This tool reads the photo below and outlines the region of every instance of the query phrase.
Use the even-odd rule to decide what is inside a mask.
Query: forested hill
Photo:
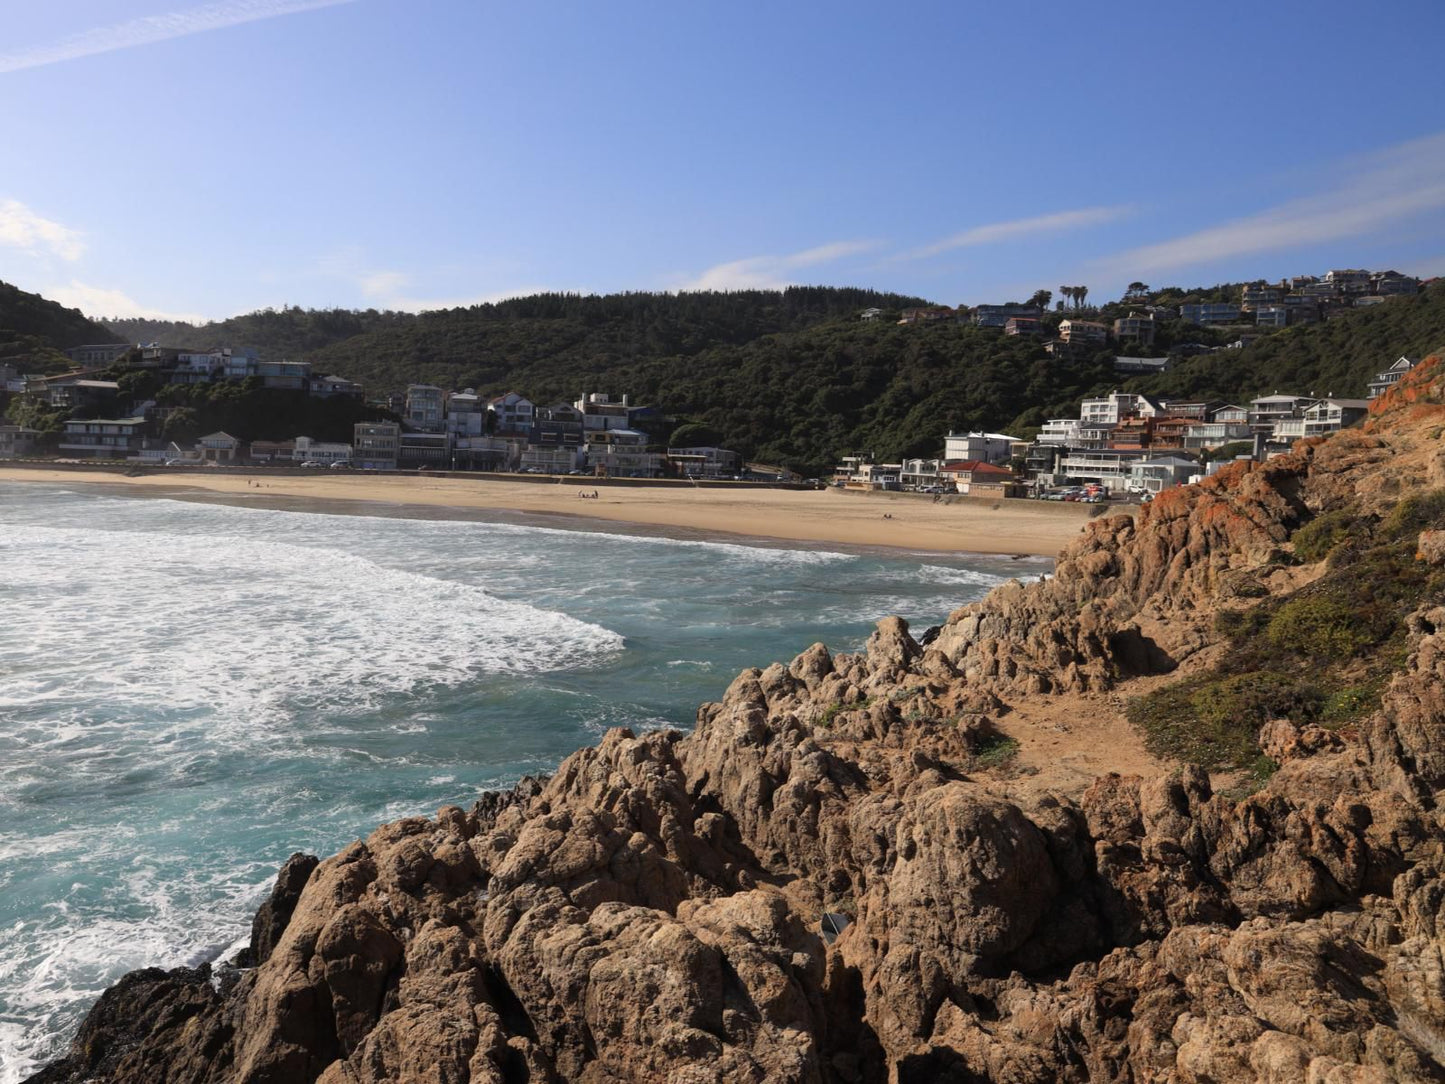
[[[77,310],[67,308],[42,296],[23,291],[7,283],[0,282],[0,364],[15,364],[30,372],[47,372],[65,368],[66,360],[59,351],[72,346],[124,341],[114,333],[87,318]]]
[[[1438,282],[1412,297],[1399,297],[1377,306],[1349,311],[1325,323],[1295,327],[1264,336],[1248,347],[1178,360],[1170,372],[1131,380],[1120,386],[1151,394],[1236,401],[1276,391],[1363,398],[1369,380],[1403,354],[1417,359],[1445,348],[1445,282]]]
[[[691,353],[717,343],[741,343],[769,333],[793,331],[876,307],[892,311],[926,303],[918,298],[853,288],[795,287],[780,292],[759,290],[670,294],[634,292],[607,295],[541,294],[474,306],[414,314],[396,311],[286,308],[265,310],[205,324],[128,319],[106,321],[107,326],[130,342],[157,341],[169,346],[198,349],[224,345],[254,347],[267,359],[312,360],[320,370],[330,369],[372,384],[424,381],[451,386],[467,373],[480,369],[495,372],[565,349],[612,361],[665,354]]]

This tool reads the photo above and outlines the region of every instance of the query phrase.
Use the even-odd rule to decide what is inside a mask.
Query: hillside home
[[[112,364],[132,348],[132,344],[122,343],[120,344],[102,344],[84,345],[68,348],[64,352],[73,363],[82,367],[106,367]]]
[[[1156,324],[1152,314],[1140,314],[1131,311],[1126,317],[1119,318],[1114,321],[1113,330],[1115,337],[1120,340],[1134,339],[1142,346],[1153,345],[1156,333]]]
[[[1219,421],[1195,421],[1186,428],[1183,440],[1183,447],[1187,450],[1213,449],[1229,443],[1251,440],[1253,435],[1249,425],[1242,421],[1229,422]]]
[[[1062,342],[1070,345],[1094,343],[1105,343],[1110,332],[1107,326],[1099,322],[1066,319],[1059,323],[1059,337]]]
[[[859,315],[859,319],[864,322],[876,322],[882,314],[882,309],[875,307],[871,307],[862,311]]]
[[[1040,320],[1033,317],[1010,317],[1004,325],[1004,335],[1009,336],[1033,335],[1042,333],[1043,328]]]
[[[1255,310],[1256,324],[1259,327],[1282,328],[1288,325],[1291,310],[1283,305],[1262,305]]]
[[[515,391],[511,391],[494,398],[488,403],[487,408],[493,419],[492,432],[496,434],[530,434],[535,418],[535,406],[531,401]]]
[[[1171,358],[1167,356],[1159,357],[1144,357],[1116,356],[1113,360],[1113,368],[1117,373],[1136,374],[1161,373],[1168,370],[1171,365]]]
[[[921,323],[937,322],[954,319],[955,311],[947,307],[927,307],[925,308],[912,308],[903,310],[899,322],[900,326]]]
[[[1006,329],[1010,319],[1032,320],[1037,321],[1043,316],[1042,310],[1035,306],[1020,304],[984,304],[974,307],[969,318],[971,323],[979,327],[993,327]]]
[[[630,427],[631,409],[628,395],[624,394],[619,401],[613,401],[607,393],[586,393],[572,405],[582,416],[584,433],[590,434],[597,431]]]
[[[308,391],[312,397],[325,398],[342,396],[360,399],[365,393],[361,384],[336,375],[326,375],[310,379]]]
[[[1194,303],[1180,305],[1180,316],[1186,322],[1204,326],[1208,326],[1232,323],[1240,319],[1241,311],[1237,304],[1227,303]]]
[[[406,390],[403,418],[409,427],[421,433],[440,433],[444,430],[445,404],[445,394],[441,388],[433,385],[409,385]]]
[[[1305,436],[1317,436],[1336,431],[1354,424],[1364,418],[1368,412],[1368,399],[1340,399],[1331,397],[1313,403],[1304,410]]]
[[[1374,380],[1369,383],[1368,388],[1369,392],[1368,399],[1374,399],[1396,384],[1416,365],[1418,361],[1402,355],[1387,369],[1377,374]]]
[[[1277,422],[1301,418],[1305,409],[1315,401],[1315,397],[1276,393],[1251,400],[1248,422],[1254,430],[1268,434],[1274,432]]]
[[[1036,444],[1067,445],[1074,443],[1079,439],[1080,421],[1076,419],[1049,419],[1044,424],[1036,440]]]

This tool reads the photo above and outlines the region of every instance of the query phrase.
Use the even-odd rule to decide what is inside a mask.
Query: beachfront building
[[[1149,456],[1129,464],[1127,488],[1133,492],[1155,494],[1179,485],[1186,484],[1202,472],[1198,462],[1186,456],[1173,455]]]
[[[1002,491],[1018,481],[1012,471],[994,464],[978,460],[946,462],[940,469],[940,475],[960,494],[999,496],[1013,496],[1011,492]]]
[[[449,435],[444,432],[404,432],[399,435],[397,450],[397,466],[402,469],[415,468],[448,469],[451,465],[451,448]]]
[[[902,464],[879,464],[872,461],[871,456],[863,455],[843,456],[833,475],[833,482],[846,488],[870,490],[896,490],[901,488]]]
[[[707,478],[732,477],[738,474],[741,460],[739,454],[731,450],[708,446],[668,448],[666,454],[667,464],[680,477]]]
[[[1004,434],[980,432],[950,433],[945,436],[944,460],[953,462],[975,460],[991,463],[1007,462],[1011,457],[1013,446],[1018,438]]]
[[[350,462],[353,457],[353,448],[351,444],[318,441],[306,436],[298,436],[293,443],[293,462],[300,463],[312,462],[324,464],[328,466],[336,462]]]
[[[296,443],[295,439],[287,441],[268,441],[262,440],[252,441],[249,448],[248,457],[253,463],[292,462]]]
[[[481,436],[487,432],[487,422],[489,411],[479,395],[473,389],[469,388],[462,392],[455,393],[449,396],[446,403],[445,430],[455,441],[460,438]]]
[[[423,433],[442,433],[444,429],[445,405],[445,394],[441,388],[433,385],[411,385],[406,388],[405,404],[403,414],[404,421],[413,430]]]
[[[32,454],[36,448],[42,434],[39,430],[22,426],[5,424],[0,426],[0,459],[14,459]]]
[[[562,445],[540,446],[529,445],[519,452],[519,469],[523,471],[551,474],[565,474],[585,468],[585,458],[581,448],[575,445]]]
[[[1387,369],[1377,374],[1374,380],[1368,384],[1368,399],[1374,399],[1396,384],[1417,364],[1417,361],[1406,356],[1401,356]]]
[[[230,463],[241,457],[243,442],[222,430],[197,439],[195,447],[199,460],[219,463],[223,462]]]
[[[584,415],[580,410],[570,404],[560,402],[536,408],[530,440],[531,445],[579,447],[583,443],[584,431]]]
[[[393,470],[397,468],[400,431],[400,426],[393,422],[363,422],[355,424],[353,431],[353,464],[360,468],[378,470]]]
[[[664,454],[646,451],[645,445],[602,443],[588,443],[586,453],[587,467],[599,475],[609,477],[631,477],[650,478],[662,476],[666,463]]]
[[[915,491],[942,485],[943,481],[940,471],[944,460],[934,459],[913,458],[903,460],[900,473],[900,481],[903,489]]]
[[[515,471],[525,465],[522,460],[526,442],[513,438],[488,435],[453,436],[451,451],[453,469],[480,471]]]
[[[1072,483],[1079,484],[1093,482],[1101,485],[1112,492],[1124,492],[1128,487],[1130,466],[1135,462],[1143,458],[1143,453],[1105,449],[1073,449],[1061,458],[1057,464],[1056,473]]]
[[[143,448],[146,420],[143,416],[123,419],[90,419],[65,421],[58,448],[62,456],[121,459],[138,452]]]

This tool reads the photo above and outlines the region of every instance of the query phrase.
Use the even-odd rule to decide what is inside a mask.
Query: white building
[[[1076,443],[1079,438],[1080,421],[1076,419],[1049,419],[1045,423],[1037,438],[1037,443],[1067,446]]]
[[[589,434],[596,431],[629,428],[631,409],[627,395],[622,396],[620,402],[614,402],[607,393],[586,393],[572,405],[581,413],[584,431]]]
[[[447,401],[446,430],[453,438],[482,436],[485,432],[488,409],[474,391],[469,390],[451,395]]]
[[[435,433],[442,432],[444,428],[444,414],[445,394],[441,388],[431,385],[410,385],[406,390],[404,417],[406,424],[417,431],[425,433]]]
[[[1326,398],[1310,405],[1303,413],[1305,436],[1316,436],[1340,430],[1357,422],[1368,413],[1368,400]]]
[[[1195,475],[1200,473],[1200,466],[1198,462],[1187,457],[1171,455],[1160,455],[1137,460],[1129,465],[1128,488],[1133,491],[1155,494],[1188,482]]]
[[[915,458],[904,460],[901,465],[900,480],[902,487],[906,490],[915,490],[943,484],[940,472],[944,460]]]
[[[316,441],[306,436],[297,436],[292,455],[293,462],[318,462],[328,464],[339,461],[348,461],[352,459],[353,447],[349,444]]]
[[[489,402],[487,408],[493,417],[493,433],[529,434],[535,419],[535,404],[517,392],[512,391],[496,397]]]
[[[1161,412],[1157,403],[1145,396],[1127,392],[1114,391],[1105,396],[1081,400],[1080,421],[1117,424],[1122,419],[1130,416],[1151,417]]]
[[[949,462],[972,460],[993,463],[1006,462],[1011,458],[1013,445],[1019,439],[1005,434],[978,432],[970,432],[962,434],[949,433],[946,437],[944,459]]]

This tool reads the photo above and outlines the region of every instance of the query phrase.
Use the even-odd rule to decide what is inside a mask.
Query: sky
[[[794,0],[712,2],[424,0],[5,0],[0,43],[0,279],[100,316],[210,319],[280,305],[422,310],[535,292],[771,288],[797,283],[873,287],[951,305],[1013,300],[1067,283],[1089,285],[1091,299],[1115,298],[1130,281],[1188,286],[1361,267],[1445,274],[1445,99],[1437,81],[1445,2],[1405,0],[1377,9],[1356,2],[1171,4],[982,2],[867,4]]]

